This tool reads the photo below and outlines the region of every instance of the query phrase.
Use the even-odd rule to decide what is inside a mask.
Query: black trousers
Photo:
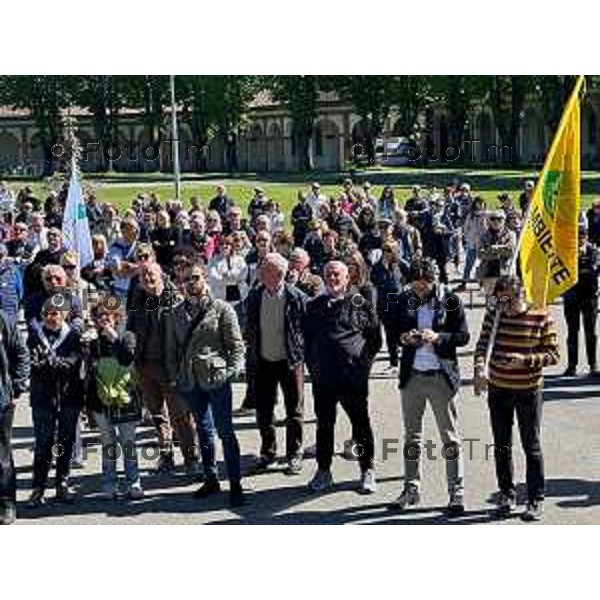
[[[59,409],[53,406],[34,406],[32,411],[35,441],[35,447],[32,485],[34,489],[45,490],[47,486],[48,476],[53,457],[56,457],[56,483],[67,481],[70,473],[70,464],[76,433],[76,427],[80,409],[71,407],[63,407]]]
[[[596,328],[598,305],[597,297],[585,299],[564,299],[564,311],[568,332],[567,339],[568,365],[576,367],[578,363],[578,340],[581,320],[583,320],[583,325],[588,363],[591,367],[596,365],[596,349],[597,343]]]
[[[354,452],[363,472],[368,469],[373,468],[374,460],[374,438],[371,426],[368,408],[368,396],[364,393],[345,393],[332,389],[327,389],[314,384],[313,391],[315,412],[317,420],[316,442],[317,448],[317,464],[320,469],[327,469],[331,467],[334,451],[334,435],[338,402],[343,407],[350,420],[354,444]]]
[[[241,406],[246,409],[256,409],[256,366],[252,360],[250,360],[246,356],[246,366],[245,370],[246,374],[245,378],[246,380],[246,391],[244,399]]]
[[[512,454],[512,437],[514,414],[516,413],[521,440],[526,459],[526,479],[529,502],[544,500],[544,469],[540,435],[543,397],[541,389],[530,391],[521,391],[500,388],[489,385],[488,400],[494,443],[494,456],[499,490],[504,493],[514,495],[515,489]]]
[[[399,347],[399,335],[396,327],[392,322],[382,321],[382,323],[385,335],[386,344],[389,354],[389,362],[392,367],[397,367],[399,363],[399,355],[398,351]]]
[[[301,456],[303,435],[304,407],[303,380],[303,374],[299,374],[302,366],[298,365],[296,369],[290,369],[288,361],[269,361],[259,358],[256,368],[256,408],[257,422],[261,438],[261,448],[260,455],[268,459],[273,459],[277,456],[276,437],[276,430],[274,424],[274,411],[277,400],[278,385],[282,388],[286,414],[286,456],[288,460],[292,458]]]
[[[12,451],[11,438],[12,426],[14,417],[15,409],[14,405],[0,409],[0,509],[11,507],[16,504],[16,474]]]

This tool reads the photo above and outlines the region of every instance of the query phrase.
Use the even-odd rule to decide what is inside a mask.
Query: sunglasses
[[[194,275],[192,275],[186,280],[189,282],[197,282],[202,280],[204,276],[197,274]]]
[[[45,281],[59,281],[63,278],[59,275],[49,275],[44,278]]]
[[[68,264],[70,265],[63,265],[63,269],[66,271],[69,271],[74,270],[78,267],[76,265],[72,265]]]
[[[150,256],[149,254],[138,254],[136,258],[138,259],[136,260],[147,260],[151,257]]]

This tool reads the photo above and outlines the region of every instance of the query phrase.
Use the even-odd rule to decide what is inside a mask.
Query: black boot
[[[194,499],[202,499],[209,496],[214,494],[220,492],[220,485],[219,481],[216,476],[209,476],[205,481],[202,486],[195,491],[193,495]]]
[[[244,506],[245,502],[245,498],[241,484],[241,482],[238,481],[230,483],[230,506],[233,508]]]

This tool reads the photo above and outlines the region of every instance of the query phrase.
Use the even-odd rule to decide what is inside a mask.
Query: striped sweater
[[[559,357],[556,331],[553,320],[547,310],[529,308],[524,312],[514,315],[501,314],[498,330],[489,364],[489,382],[498,387],[519,390],[533,390],[542,385],[542,368],[558,363]],[[495,311],[487,311],[484,319],[480,336],[475,349],[475,367],[479,368],[483,366],[495,317]],[[525,365],[506,364],[503,360],[508,353],[521,353],[527,357]]]

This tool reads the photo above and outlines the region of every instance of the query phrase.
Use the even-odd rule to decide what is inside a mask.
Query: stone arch
[[[253,172],[264,171],[266,164],[265,140],[262,126],[258,123],[254,123],[251,127],[246,138],[247,156],[247,170]]]
[[[477,162],[485,162],[494,160],[497,152],[491,148],[496,142],[496,136],[495,127],[492,116],[488,110],[483,110],[476,116],[475,127],[475,138],[478,142],[473,149],[473,156]]]
[[[85,172],[97,172],[103,163],[102,158],[102,144],[99,144],[93,133],[86,130],[79,129],[76,134],[78,139],[81,150],[80,161],[80,169]]]
[[[28,145],[28,149],[29,161],[26,169],[31,172],[32,175],[37,175],[43,172],[44,160],[44,152],[40,134],[36,132],[30,139]]]
[[[340,145],[341,136],[340,129],[336,123],[330,119],[321,119],[315,125],[315,130],[313,142],[314,146],[313,152],[315,169],[327,171],[337,171],[341,168]]]
[[[137,159],[135,171],[144,172],[154,172],[159,170],[165,150],[169,148],[171,144],[159,144],[158,151],[150,149],[150,138],[147,131],[144,128],[140,133],[137,139],[137,146],[135,149],[135,155]],[[146,154],[143,152],[147,150]]]
[[[223,171],[225,163],[225,143],[222,134],[217,134],[209,140],[207,147],[203,149],[207,156],[207,167],[209,171]]]
[[[21,164],[21,146],[18,137],[12,133],[7,131],[0,131],[0,171],[11,172]]]
[[[284,141],[283,134],[280,126],[277,122],[273,122],[268,126],[267,144],[268,171],[281,171],[285,169]]]
[[[531,108],[525,111],[524,117],[521,126],[522,141],[521,146],[521,163],[541,163],[544,159],[545,146],[544,123],[538,110]]]

